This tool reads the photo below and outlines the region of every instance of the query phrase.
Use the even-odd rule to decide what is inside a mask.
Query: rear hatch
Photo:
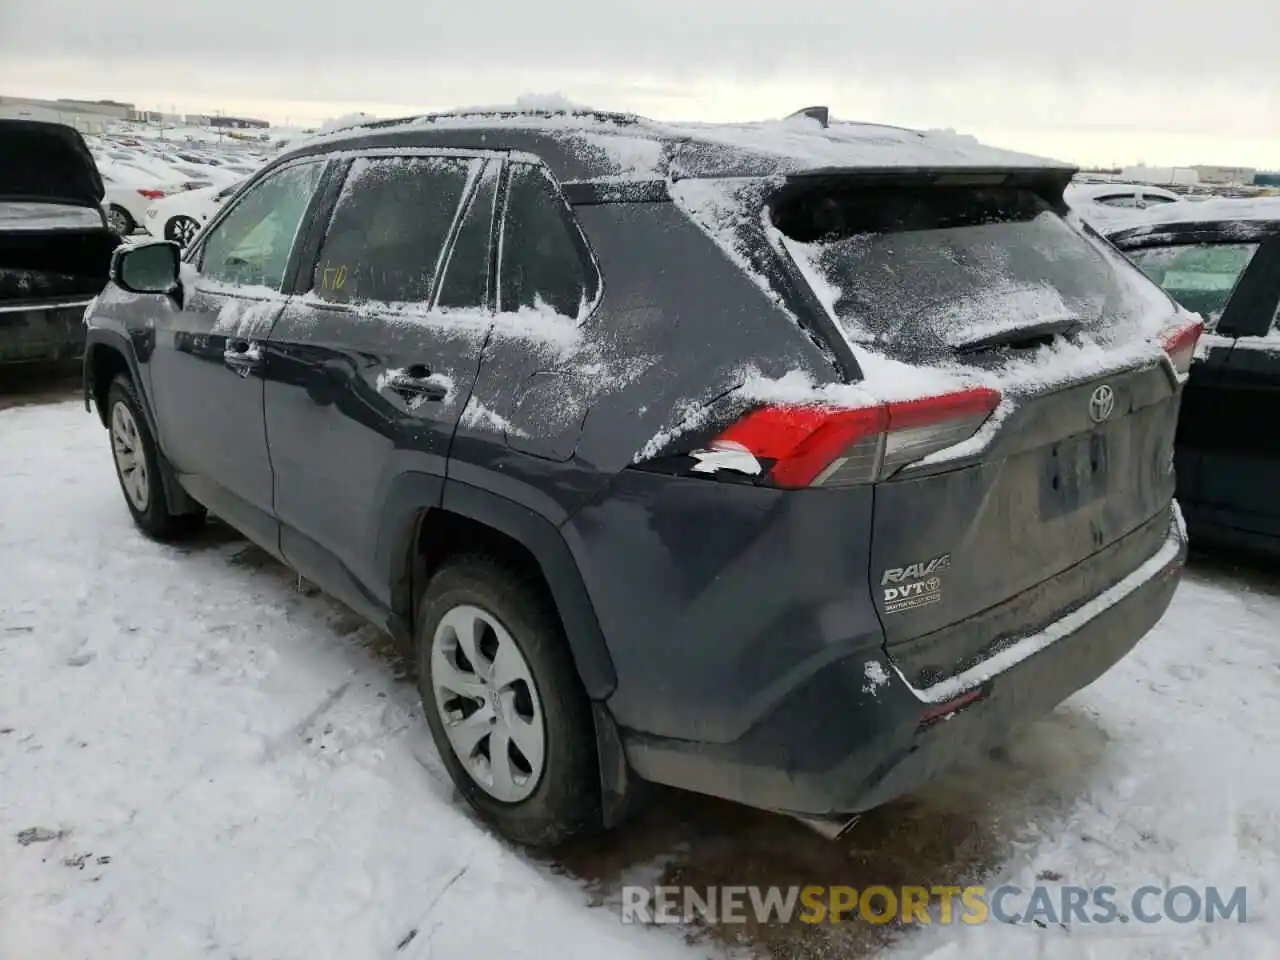
[[[120,241],[108,230],[99,205],[103,196],[103,184],[93,160],[80,134],[73,128],[59,124],[22,120],[0,120],[0,313],[10,314],[63,305],[82,304],[99,292],[107,281],[111,254]]]
[[[1168,533],[1174,484],[1172,452],[1181,384],[1200,327],[1108,245],[1078,231],[1060,216],[1061,187],[1007,184],[998,175],[961,182],[943,175],[926,183],[917,175],[910,182],[865,184],[854,178],[794,178],[764,199],[762,228],[788,271],[813,293],[832,334],[862,368],[856,388],[819,390],[822,404],[851,407],[797,444],[820,469],[800,468],[771,433],[774,482],[815,488],[875,484],[870,584],[884,629],[887,653],[913,685],[927,687],[974,665],[1012,640],[1034,632],[1118,582],[1158,550]],[[738,422],[722,439],[754,450],[766,418],[779,422],[775,408]],[[832,437],[833,449],[814,454],[815,437]]]
[[[103,184],[95,163],[81,135],[74,128],[61,124],[26,120],[0,119],[0,201],[59,203],[97,208],[104,196]]]

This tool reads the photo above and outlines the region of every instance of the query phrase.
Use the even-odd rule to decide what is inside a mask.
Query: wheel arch
[[[398,633],[411,638],[417,598],[435,568],[461,549],[478,547],[531,570],[545,587],[559,617],[578,673],[589,697],[596,702],[609,697],[616,685],[616,676],[594,608],[567,542],[555,524],[526,506],[474,486],[422,473],[405,473],[393,480],[385,500],[378,540],[379,564],[389,573],[391,607]]]
[[[617,724],[605,702],[616,686],[616,674],[592,603],[570,547],[556,524],[523,505],[472,485],[423,474],[403,474],[393,482],[386,499],[378,543],[379,559],[390,576],[393,632],[411,642],[417,597],[437,566],[458,548],[479,548],[504,554],[506,559],[529,564],[549,594],[561,622],[574,664],[590,702],[600,780],[602,821],[607,828],[626,820],[645,800],[648,790],[627,763]],[[438,538],[442,546],[433,555],[430,543]]]
[[[127,338],[113,331],[96,328],[88,331],[85,345],[82,378],[86,413],[96,408],[98,418],[104,428],[108,426],[107,398],[112,384],[117,377],[123,375],[132,385],[154,443],[161,456],[161,478],[168,501],[175,511],[193,510],[198,506],[183,489],[163,450],[162,440],[150,399],[143,385],[136,356]]]
[[[106,401],[110,386],[115,377],[122,374],[130,380],[138,394],[153,437],[157,436],[156,423],[148,398],[142,390],[140,373],[136,357],[127,338],[113,331],[92,328],[86,335],[83,365],[84,402],[86,411],[95,409],[103,426],[107,425]]]

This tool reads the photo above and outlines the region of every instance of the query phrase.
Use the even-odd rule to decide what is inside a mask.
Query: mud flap
[[[605,829],[610,829],[628,820],[643,807],[653,788],[649,783],[638,777],[628,764],[616,724],[606,707],[598,701],[592,701],[592,711],[600,773],[602,823]]]

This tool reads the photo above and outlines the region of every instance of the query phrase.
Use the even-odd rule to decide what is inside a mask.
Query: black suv
[[[1062,195],[1073,169],[985,148],[958,136],[836,122],[811,114],[761,125],[671,127],[624,115],[527,112],[437,115],[356,127],[299,145],[257,174],[183,254],[163,241],[123,249],[89,318],[85,390],[108,429],[127,506],[142,530],[161,539],[188,533],[209,510],[402,641],[415,657],[426,718],[445,764],[473,806],[510,839],[540,845],[621,818],[641,785],[656,781],[788,813],[833,836],[858,812],[917,787],[956,759],[999,742],[1098,676],[1132,647],[1167,609],[1186,551],[1171,466],[1179,397],[1200,326],[1109,245],[1066,224]]]
[[[1177,440],[1177,496],[1182,503],[1193,542],[1236,548],[1280,557],[1280,431],[1273,426],[1280,422],[1280,198],[1252,199],[1220,199],[1169,204],[1111,235],[1110,239],[1150,277],[1187,308],[1199,312],[1208,324],[1185,391]]]

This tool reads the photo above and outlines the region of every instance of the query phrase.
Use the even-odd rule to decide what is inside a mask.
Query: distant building
[[[1121,179],[1128,182],[1167,186],[1197,186],[1200,182],[1199,172],[1193,167],[1158,167],[1136,166],[1124,168]]]
[[[1280,187],[1280,172],[1260,172],[1255,175],[1253,183],[1258,186],[1269,187]]]
[[[1201,184],[1217,186],[1240,186],[1253,184],[1257,173],[1254,168],[1209,165],[1197,165],[1195,168]]]
[[[137,119],[144,122],[153,123],[177,125],[187,122],[187,117],[180,113],[160,111],[139,111]]]
[[[268,121],[258,119],[237,117],[222,115],[216,115],[206,118],[209,126],[238,129],[251,129],[268,128],[270,125]]]
[[[84,133],[95,134],[104,132],[108,120],[134,119],[137,112],[133,105],[108,101],[48,100],[29,98],[0,96],[0,118],[21,118],[61,123],[74,127]]]

